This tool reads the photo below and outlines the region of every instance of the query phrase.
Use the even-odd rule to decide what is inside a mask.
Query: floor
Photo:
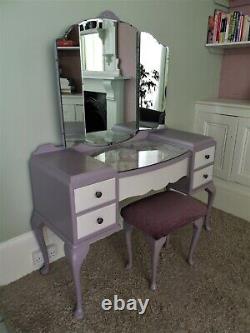
[[[164,248],[161,254],[158,278],[158,289],[155,293],[148,289],[149,266],[148,256],[149,252],[148,245],[140,233],[136,231],[133,238],[136,255],[133,268],[131,272],[123,270],[126,256],[124,240],[122,232],[117,233],[106,239],[93,244],[87,258],[86,263],[82,269],[82,282],[84,298],[85,320],[79,321],[72,318],[72,310],[74,302],[73,284],[68,264],[63,258],[51,265],[51,272],[46,276],[41,276],[37,271],[11,284],[0,289],[0,311],[10,332],[35,333],[44,332],[48,333],[109,332],[135,332],[214,333],[246,333],[250,332],[250,223],[217,210],[213,210],[213,229],[211,233],[203,232],[195,256],[195,267],[190,267],[185,261],[185,255],[188,249],[191,232],[190,226],[172,235],[168,248]],[[132,298],[150,299],[145,315],[140,315],[134,311],[103,311],[100,304],[104,298],[114,299],[114,294],[125,300]]]

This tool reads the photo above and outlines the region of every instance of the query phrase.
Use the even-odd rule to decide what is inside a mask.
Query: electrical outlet
[[[40,250],[37,250],[32,253],[32,258],[33,266],[36,268],[38,268],[42,266],[44,261],[42,253]],[[49,259],[50,262],[54,260],[57,254],[57,249],[55,244],[51,244],[47,246],[47,248]]]

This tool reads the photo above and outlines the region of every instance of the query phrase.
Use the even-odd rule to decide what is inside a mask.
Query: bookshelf
[[[57,46],[57,50],[80,50],[80,47],[78,46],[69,47],[67,46],[61,47],[63,46]]]
[[[211,48],[220,48],[224,49],[229,48],[235,48],[246,47],[250,47],[250,41],[243,41],[239,42],[235,42],[219,43],[212,43],[206,44],[206,47]]]

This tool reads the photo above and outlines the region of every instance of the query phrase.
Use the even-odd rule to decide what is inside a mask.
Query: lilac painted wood
[[[76,299],[76,306],[74,311],[74,315],[76,319],[82,319],[83,317],[82,300],[82,293],[80,279],[80,272],[83,261],[86,257],[89,250],[89,244],[85,243],[80,245],[72,246],[71,244],[65,243],[64,249],[66,258],[69,260],[71,267],[74,283],[75,287]]]

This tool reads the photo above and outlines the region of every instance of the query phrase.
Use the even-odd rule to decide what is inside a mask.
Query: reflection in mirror
[[[151,127],[158,126],[158,124],[164,124],[165,120],[166,99],[167,89],[168,61],[169,63],[169,49],[161,44],[150,34],[146,32],[141,32],[140,37],[140,73],[139,96],[139,104],[140,126]]]
[[[87,141],[101,145],[125,140],[136,133],[139,128],[139,120],[140,127],[156,127],[160,123],[164,123],[165,117],[169,52],[168,48],[159,43],[153,36],[145,32],[139,33],[137,29],[129,24],[120,21],[113,15],[107,17],[101,14],[99,18],[85,20],[70,27],[62,37],[56,40],[56,58],[60,109],[61,131],[66,146],[70,146],[76,143]]]
[[[135,130],[126,131],[119,136],[116,129],[116,125],[131,122],[137,123],[136,77],[138,60],[137,53],[137,47],[138,34],[137,29],[126,23],[120,22],[116,20],[103,18],[96,18],[83,21],[79,25],[82,88],[84,100],[85,138],[89,142],[101,144],[100,140],[102,139],[104,144],[113,140],[123,140],[128,138]],[[122,126],[117,126],[121,130]],[[98,132],[103,131],[101,135]]]

